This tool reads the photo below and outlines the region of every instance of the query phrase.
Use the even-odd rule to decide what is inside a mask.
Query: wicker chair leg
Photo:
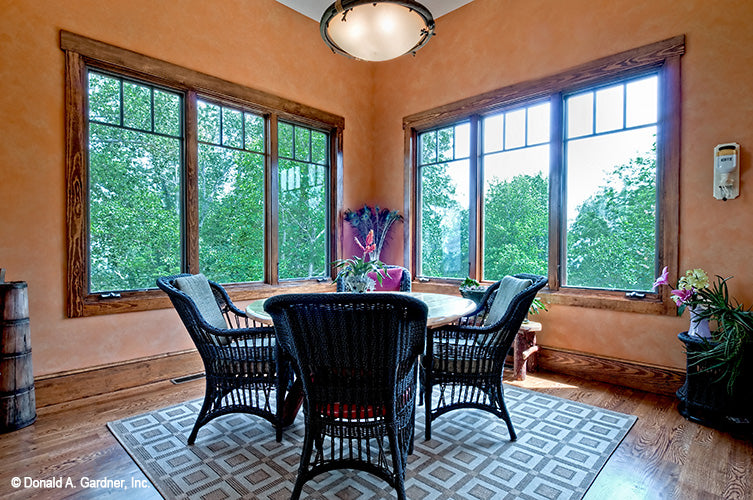
[[[427,400],[425,404],[425,440],[427,441],[431,439],[431,425],[432,419],[431,400],[431,396],[430,387],[427,387]]]
[[[197,421],[194,426],[187,440],[187,444],[192,446],[195,442],[199,428],[201,427],[200,422],[197,418]]]
[[[276,439],[277,443],[282,441],[283,429],[283,419],[285,396],[286,392],[284,388],[287,384],[286,378],[282,374],[278,372],[278,378],[276,386],[276,414],[275,419]]]
[[[209,411],[212,405],[213,396],[210,390],[208,389],[203,402],[202,407],[198,415],[194,426],[187,440],[187,445],[193,445],[196,439],[199,429],[206,423],[205,418]]]
[[[399,443],[394,426],[390,426],[388,429],[388,437],[391,450],[393,465],[393,469],[394,487],[396,491],[398,500],[407,500],[404,483],[404,476],[405,472],[403,467],[402,450],[399,449],[398,443]]]
[[[416,408],[415,405],[412,409],[409,440],[408,455],[412,455],[414,451],[415,431]]]
[[[304,441],[302,450],[298,473],[291,497],[291,500],[298,500],[301,495],[303,486],[308,478],[309,466],[313,449],[314,439],[314,435],[307,424],[305,431]],[[317,439],[319,435],[317,431]]]
[[[501,417],[505,422],[507,426],[511,441],[517,441],[517,436],[514,429],[509,412],[508,411],[504,399],[501,385],[497,390],[495,396],[498,400],[499,405],[501,413]]]

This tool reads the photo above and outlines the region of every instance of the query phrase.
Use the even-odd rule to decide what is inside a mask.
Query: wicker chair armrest
[[[245,318],[247,317],[246,313],[235,305],[232,301],[228,301],[227,306],[228,312],[232,312],[234,315]]]
[[[270,326],[268,327],[252,327],[230,328],[222,329],[216,328],[205,322],[202,326],[207,332],[219,337],[225,337],[232,341],[233,340],[258,339],[267,337],[274,338],[274,328]]]
[[[432,328],[427,330],[428,335],[432,337],[440,336],[451,337],[466,337],[470,338],[491,333],[499,329],[492,326],[481,326],[450,324]]]

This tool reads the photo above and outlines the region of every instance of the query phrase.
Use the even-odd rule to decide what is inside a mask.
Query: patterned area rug
[[[476,410],[457,410],[441,417],[432,424],[432,440],[424,442],[423,407],[417,411],[415,450],[409,458],[406,474],[406,494],[412,500],[433,499],[580,499],[638,417],[614,412],[536,392],[506,385],[505,396],[518,436],[517,442],[510,442],[505,424],[490,414]],[[195,445],[187,446],[186,441],[202,402],[198,400],[110,423],[108,427],[165,499],[289,499],[296,474],[304,431],[302,415],[284,432],[283,443],[276,443],[272,426],[263,419],[246,415],[228,415],[215,420],[200,429]],[[319,476],[305,485],[303,498],[350,500],[354,499],[395,498],[394,490],[381,480],[366,473],[351,471],[334,471]]]

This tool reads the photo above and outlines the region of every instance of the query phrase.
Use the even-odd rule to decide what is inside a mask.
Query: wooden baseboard
[[[205,370],[197,350],[187,350],[113,364],[68,372],[58,373],[35,378],[36,404],[38,408],[83,398],[122,390],[193,374]]]
[[[200,356],[195,349],[75,371],[60,373],[35,378],[36,403],[38,408],[83,398],[122,390],[202,372],[203,366]],[[538,369],[566,374],[583,378],[605,382],[649,392],[673,396],[684,381],[685,371],[641,364],[541,346],[538,355]]]
[[[596,356],[588,354],[541,346],[538,355],[538,367],[542,370],[550,371],[613,384],[658,394],[674,396],[677,389],[684,383],[685,375],[685,370],[675,369],[637,363],[616,359]]]

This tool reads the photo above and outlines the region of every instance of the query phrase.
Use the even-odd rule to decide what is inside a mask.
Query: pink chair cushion
[[[400,284],[402,277],[403,270],[395,268],[393,269],[387,269],[383,271],[382,285],[381,286],[375,272],[369,272],[368,276],[376,282],[375,291],[400,291]]]

